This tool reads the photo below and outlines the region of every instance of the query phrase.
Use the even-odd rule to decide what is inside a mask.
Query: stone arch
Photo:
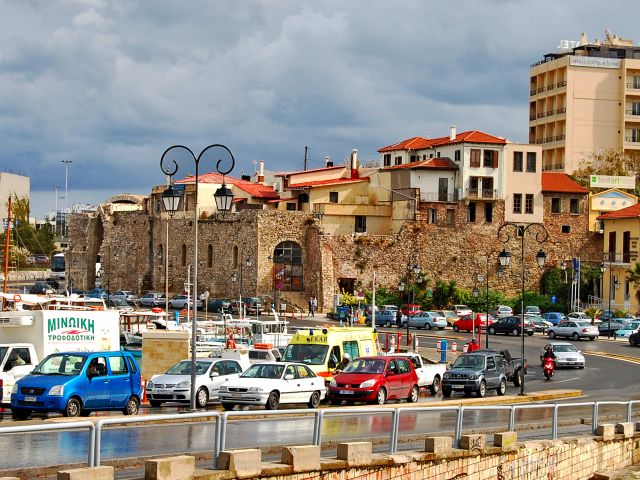
[[[274,249],[272,256],[274,265],[273,274],[273,288],[280,291],[300,292],[304,291],[303,270],[303,249],[297,242],[288,240],[279,243]]]

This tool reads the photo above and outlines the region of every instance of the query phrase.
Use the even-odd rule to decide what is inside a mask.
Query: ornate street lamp
[[[179,207],[181,195],[179,191],[173,187],[170,183],[169,185],[162,194],[162,200],[165,211],[168,213],[168,217],[172,218]],[[167,218],[166,227],[166,245],[164,253],[165,257],[165,272],[164,270],[165,278],[165,312],[168,312],[169,308],[168,303],[169,305],[169,253],[169,218]]]
[[[524,303],[525,291],[525,239],[526,233],[530,230],[535,233],[534,238],[539,244],[548,241],[549,235],[543,224],[537,223],[525,224],[509,223],[505,223],[498,229],[498,238],[501,242],[506,244],[513,236],[515,238],[520,237],[521,243],[521,344],[521,356],[524,363],[525,357],[525,307]],[[510,263],[511,254],[504,249],[498,256],[500,264],[503,268],[507,268]],[[541,249],[536,255],[536,260],[539,268],[543,268],[546,261],[546,253]],[[522,368],[520,383],[520,395],[525,395],[525,374]],[[510,228],[512,231],[512,236],[509,232]]]
[[[233,154],[226,146],[219,144],[212,144],[203,149],[197,157],[189,147],[181,145],[174,145],[166,149],[162,155],[160,162],[160,167],[163,173],[171,178],[178,172],[178,163],[176,159],[177,152],[183,152],[177,158],[184,159],[185,155],[194,161],[195,167],[194,238],[194,283],[194,292],[193,296],[196,307],[193,312],[191,335],[191,368],[190,391],[190,410],[196,410],[195,386],[196,382],[196,348],[197,326],[198,270],[198,223],[199,215],[198,206],[199,164],[206,153],[218,150],[227,157],[226,160],[229,164],[229,168],[225,169],[220,167],[226,163],[221,157],[215,163],[216,171],[223,176],[223,185],[213,194],[219,211],[226,212],[230,210],[233,197],[232,193],[224,182],[224,176],[230,173],[236,164]],[[175,202],[175,194],[165,191],[163,195],[163,202],[166,207],[169,203]],[[169,207],[178,207],[178,202]],[[170,198],[174,199],[170,202]]]

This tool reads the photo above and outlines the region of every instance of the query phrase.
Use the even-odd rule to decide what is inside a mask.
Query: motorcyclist
[[[544,359],[550,358],[554,360],[556,359],[556,355],[554,354],[553,349],[551,345],[546,346],[546,350],[543,356]]]

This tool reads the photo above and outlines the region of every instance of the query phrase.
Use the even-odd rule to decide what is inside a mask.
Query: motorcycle
[[[552,376],[553,378],[555,367],[555,362],[553,358],[549,357],[544,359],[543,368],[543,372],[547,380],[550,380]]]

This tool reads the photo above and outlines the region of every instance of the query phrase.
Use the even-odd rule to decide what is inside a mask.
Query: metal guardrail
[[[213,441],[213,467],[217,468],[217,460],[220,452],[225,450],[227,441],[227,425],[229,417],[252,417],[258,416],[273,417],[314,416],[314,424],[311,443],[317,446],[322,445],[322,428],[326,417],[352,417],[366,415],[391,415],[391,428],[389,434],[389,454],[394,454],[398,452],[400,421],[403,414],[427,414],[455,413],[454,444],[458,447],[462,436],[465,412],[480,411],[507,411],[509,416],[505,426],[507,431],[516,431],[516,413],[520,411],[541,410],[552,410],[549,437],[554,440],[558,438],[558,415],[560,410],[582,407],[590,407],[592,432],[594,435],[597,429],[601,407],[608,406],[625,407],[626,422],[632,422],[634,405],[640,405],[640,400],[632,401],[613,401],[536,404],[452,406],[432,407],[368,408],[344,409],[320,409],[316,410],[300,409],[281,411],[229,411],[221,414],[213,411],[123,418],[119,417],[105,418],[94,422],[84,421],[50,424],[0,427],[0,435],[20,433],[30,433],[46,431],[66,431],[85,428],[89,430],[89,437],[87,466],[97,466],[101,465],[101,452],[103,425],[140,424],[147,426],[152,422],[174,420],[183,420],[207,418],[215,418],[215,431]],[[175,422],[161,425],[169,427],[175,426]]]

